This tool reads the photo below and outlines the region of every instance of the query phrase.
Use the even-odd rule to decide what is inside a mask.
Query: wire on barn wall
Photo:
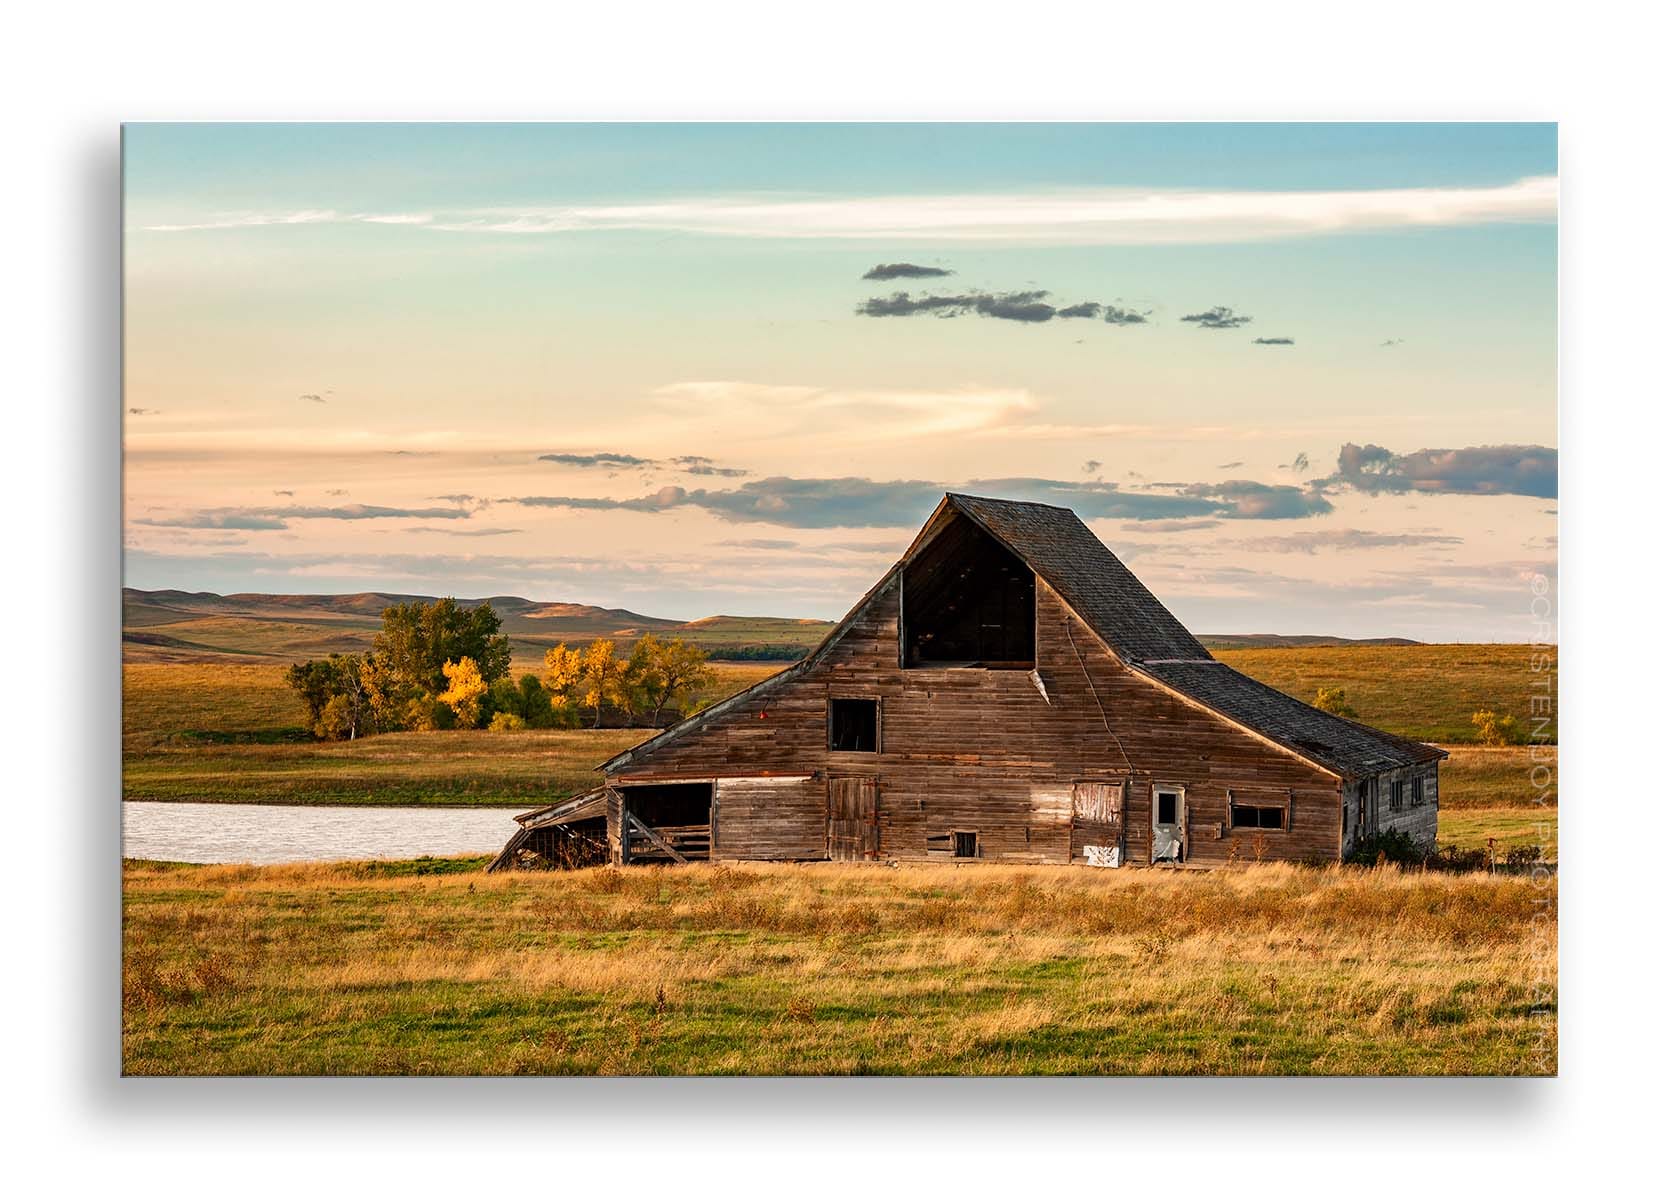
[[[1084,658],[1073,636],[1071,617],[1065,621],[1065,630],[1070,646],[1079,662],[1081,669],[1108,734],[1119,749],[1129,774],[1135,776],[1136,771],[1122,742],[1113,729],[1107,716],[1103,703],[1086,666]]]

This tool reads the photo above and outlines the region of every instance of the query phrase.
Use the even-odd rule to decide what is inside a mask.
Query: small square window
[[[831,751],[873,753],[878,751],[877,738],[879,703],[873,699],[836,699],[829,702],[829,747]]]
[[[955,831],[953,835],[954,845],[954,855],[958,858],[978,858],[978,852],[977,833],[972,831]]]

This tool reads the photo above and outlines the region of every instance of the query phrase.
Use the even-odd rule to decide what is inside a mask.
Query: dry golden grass
[[[1550,880],[1271,865],[1212,874],[1005,867],[707,866],[528,875],[389,877],[371,866],[175,867],[130,864],[125,870],[124,1060],[129,1073],[1550,1073],[1555,1071],[1556,893]]]

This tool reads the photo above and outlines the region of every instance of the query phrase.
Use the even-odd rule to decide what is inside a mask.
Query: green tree
[[[353,739],[372,730],[372,712],[364,674],[365,658],[353,655],[333,654],[324,660],[312,660],[290,666],[285,679],[303,700],[309,713],[308,722],[311,733],[321,739]]]
[[[473,609],[462,608],[455,599],[447,597],[429,604],[419,600],[391,605],[383,611],[381,631],[375,636],[374,655],[381,659],[395,686],[436,696],[448,687],[443,665],[465,658],[472,660],[486,684],[507,675],[512,657],[507,636],[500,634],[501,620],[487,602]]]

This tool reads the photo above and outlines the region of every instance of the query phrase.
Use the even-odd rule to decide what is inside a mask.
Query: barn
[[[1218,867],[1239,860],[1337,861],[1362,837],[1393,829],[1432,845],[1437,828],[1438,763],[1447,753],[1315,709],[1217,662],[1071,510],[1043,504],[947,494],[899,561],[802,661],[603,763],[601,787],[517,818],[520,827],[491,869],[538,861],[562,864],[743,860],[814,861],[973,860],[1113,867],[1124,864]]]

